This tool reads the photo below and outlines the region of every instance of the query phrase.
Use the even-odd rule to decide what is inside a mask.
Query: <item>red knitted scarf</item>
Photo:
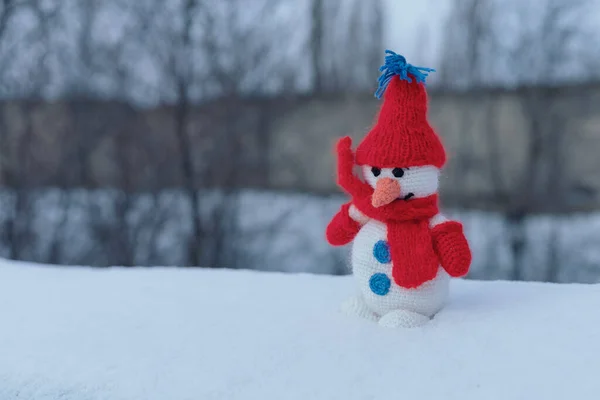
[[[439,266],[439,260],[434,251],[429,225],[429,220],[438,213],[438,195],[432,195],[425,198],[414,198],[407,201],[397,200],[387,205],[377,208],[372,206],[370,196],[353,197],[353,203],[361,212],[371,218],[385,223],[387,227],[387,237],[390,248],[392,267],[392,275],[395,281],[399,286],[407,288],[415,288],[435,277]]]

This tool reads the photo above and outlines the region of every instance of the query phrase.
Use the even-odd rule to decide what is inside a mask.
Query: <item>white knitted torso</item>
[[[377,243],[380,249],[385,242],[387,245],[387,230],[385,224],[374,220],[369,220],[360,230],[353,242],[351,258],[351,263],[353,274],[366,303],[372,311],[381,316],[391,311],[400,309],[414,312],[431,317],[442,308],[448,295],[450,277],[440,266],[437,276],[432,280],[426,282],[417,288],[411,289],[402,288],[395,283],[392,276],[392,262],[384,262],[386,257],[381,258],[381,252],[378,252],[379,260],[375,257],[374,250]],[[385,278],[389,279],[390,284],[387,292],[376,288],[380,295],[373,291],[370,282],[375,273],[377,274],[373,280],[387,282]]]

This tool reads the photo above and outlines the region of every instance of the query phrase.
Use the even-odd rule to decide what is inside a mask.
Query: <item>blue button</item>
[[[391,258],[389,245],[387,241],[381,240],[376,242],[373,249],[373,254],[376,260],[382,264],[386,264],[391,262]]]
[[[387,275],[383,273],[376,273],[371,276],[369,280],[369,286],[372,292],[378,295],[382,296],[386,295],[389,291],[391,285],[391,281]]]

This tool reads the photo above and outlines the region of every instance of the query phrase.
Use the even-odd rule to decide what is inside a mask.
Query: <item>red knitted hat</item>
[[[380,69],[383,73],[379,79],[379,87],[375,95],[379,99],[385,91],[384,100],[375,125],[359,145],[356,151],[356,163],[360,165],[368,165],[383,168],[432,165],[440,169],[445,164],[446,156],[444,148],[439,138],[427,121],[427,96],[425,88],[425,80],[427,73],[434,70],[429,68],[417,67],[407,63],[404,57],[386,49],[387,54],[384,65]]]

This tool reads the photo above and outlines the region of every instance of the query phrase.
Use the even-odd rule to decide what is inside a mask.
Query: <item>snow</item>
[[[149,400],[160,399],[382,399],[389,398],[448,399],[593,399],[600,390],[597,372],[600,368],[600,312],[600,285],[454,281],[449,305],[426,326],[412,330],[386,330],[371,322],[350,318],[338,312],[340,303],[354,292],[351,277],[204,269],[145,268],[123,269],[64,268],[0,261],[0,399],[68,400],[73,399]]]

